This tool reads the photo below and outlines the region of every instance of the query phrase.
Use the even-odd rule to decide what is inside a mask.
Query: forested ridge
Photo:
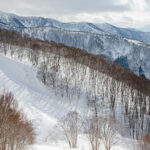
[[[58,44],[52,41],[52,42],[45,41],[28,37],[27,35],[22,35],[19,33],[15,31],[11,31],[4,29],[0,29],[0,41],[3,43],[14,45],[31,49],[29,50],[38,55],[39,50],[40,51],[48,53],[52,53],[58,56],[59,56],[71,59],[79,63],[89,67],[93,69],[108,75],[117,80],[127,84],[138,90],[139,90],[149,96],[150,92],[150,81],[147,79],[143,77],[138,76],[134,74],[129,70],[125,68],[113,63],[106,60],[103,56],[99,55],[90,54],[84,50],[82,50],[72,47],[65,46],[64,44]]]

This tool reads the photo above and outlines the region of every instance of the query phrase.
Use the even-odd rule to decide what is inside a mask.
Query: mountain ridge
[[[25,28],[30,27],[28,28],[37,27],[50,27],[52,26],[57,27],[68,30],[77,31],[83,31],[87,32],[87,31],[89,28],[89,31],[88,32],[93,33],[99,33],[98,31],[100,31],[100,33],[110,34],[113,34],[121,36],[127,38],[131,38],[139,40],[143,40],[138,38],[137,38],[132,35],[133,36],[124,36],[120,33],[113,33],[115,32],[119,32],[120,29],[123,32],[125,30],[132,33],[129,34],[135,33],[134,32],[138,33],[138,32],[143,34],[146,32],[138,31],[137,29],[121,28],[115,26],[107,23],[97,24],[92,23],[88,22],[75,22],[65,23],[58,21],[54,19],[49,18],[37,17],[32,16],[30,17],[24,17],[9,13],[1,12],[0,15],[1,16],[0,20],[1,20],[6,17],[8,18],[8,20],[13,18],[14,16],[17,19],[21,20],[21,21]],[[38,25],[32,24],[32,26],[29,26],[29,24],[31,24],[32,23],[31,20],[35,20]],[[110,28],[114,30],[117,30],[115,31],[111,32],[107,30]],[[96,31],[91,29],[95,28],[96,30]],[[89,26],[93,28],[91,28],[87,27]],[[87,26],[86,28],[84,27]],[[29,22],[27,22],[28,20]],[[26,23],[30,23],[28,24]],[[149,34],[148,32],[147,34]]]

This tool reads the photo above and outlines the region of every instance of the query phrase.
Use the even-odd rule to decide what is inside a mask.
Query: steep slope
[[[59,97],[54,96],[54,94],[49,91],[36,77],[36,72],[35,68],[32,67],[10,59],[0,54],[0,87],[1,91],[4,88],[13,92],[15,96],[18,101],[20,107],[32,122],[36,131],[36,133],[38,137],[36,141],[38,141],[35,143],[40,144],[46,142],[46,139],[49,134],[53,131],[53,127],[55,127],[58,118],[63,116],[66,113],[71,110],[77,104],[73,103],[68,102],[70,101],[65,101]],[[36,149],[41,150],[47,149],[46,148],[46,146],[38,146],[37,144]],[[63,149],[58,147],[54,148],[52,144],[51,147],[47,145],[47,148],[52,149],[59,149]]]
[[[69,111],[74,110],[79,111],[83,114],[87,114],[88,110],[85,100],[79,101],[73,98],[71,102],[67,97],[63,98],[59,96],[56,96],[53,91],[44,86],[36,76],[36,69],[29,65],[26,65],[15,60],[10,59],[0,54],[0,88],[1,92],[4,88],[7,90],[11,91],[15,96],[19,103],[20,108],[22,109],[27,116],[29,120],[31,120],[33,124],[36,131],[37,137],[36,144],[43,144],[51,142],[51,146],[57,146],[57,148],[47,146],[47,148],[52,149],[59,149],[59,147],[51,138],[55,139],[58,135],[57,131],[53,130],[55,129],[57,124],[56,124],[58,120],[66,115]],[[41,145],[42,146],[37,146],[36,145],[37,149],[44,150],[45,147]],[[50,137],[53,135],[55,137]],[[59,137],[57,140],[59,141]],[[60,146],[61,148],[61,143]]]
[[[59,139],[61,132],[56,130],[57,121],[62,117],[68,112],[72,110],[80,111],[83,114],[87,115],[88,109],[86,102],[86,99],[80,100],[80,101],[73,99],[71,101],[65,97],[64,98],[54,95],[53,91],[52,91],[46,87],[37,79],[36,74],[36,69],[30,65],[26,65],[17,61],[4,56],[4,55],[0,54],[0,91],[4,88],[13,92],[17,100],[18,100],[19,106],[23,112],[27,115],[28,119],[32,121],[37,136],[36,145],[34,146],[35,150],[68,150],[67,145],[62,139]],[[84,142],[84,148],[90,150],[88,143],[81,138],[80,145],[77,150],[82,150]],[[123,148],[120,146],[116,146],[116,150],[129,150],[129,147]],[[119,139],[122,140],[126,140],[127,143],[129,139]]]

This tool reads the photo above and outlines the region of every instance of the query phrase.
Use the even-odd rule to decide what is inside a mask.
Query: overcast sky
[[[48,17],[60,20],[61,21],[67,22],[80,21],[86,21],[96,23],[101,23],[105,22],[124,27],[140,27],[150,23],[150,0],[0,0],[0,10],[6,12],[14,13],[18,15],[29,16],[39,16]]]

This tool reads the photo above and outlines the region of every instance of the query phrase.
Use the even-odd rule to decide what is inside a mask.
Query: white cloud
[[[146,11],[150,9],[150,7],[148,3],[148,0],[131,0],[129,4],[132,9],[132,10],[141,11]]]
[[[104,22],[106,22],[114,24],[120,26],[136,27],[141,26],[145,24],[149,24],[150,22],[149,16],[150,14],[150,0],[31,0],[0,0],[0,10],[8,12],[15,13],[19,15],[25,15],[29,16],[29,15],[49,17],[61,20],[62,21],[87,21],[99,23]]]

